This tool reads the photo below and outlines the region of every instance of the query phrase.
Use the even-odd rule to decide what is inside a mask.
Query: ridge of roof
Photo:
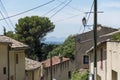
[[[13,44],[10,46],[13,48],[28,48],[28,45],[27,45],[16,40],[6,36],[2,35],[0,35],[0,42],[9,43]]]
[[[71,60],[68,58],[62,57],[62,62],[59,61],[59,57],[58,56],[54,56],[53,58],[52,56],[52,65],[56,65],[66,61]],[[45,66],[46,67],[50,67],[50,59],[48,59],[42,62]]]
[[[97,26],[100,27],[103,29],[103,28],[106,29],[112,29],[118,31],[116,30],[120,30],[115,28],[105,26],[99,25]],[[93,31],[94,30],[92,30],[82,33],[74,35],[74,37],[77,36],[79,36],[87,34]]]
[[[25,70],[33,70],[39,68],[41,65],[41,63],[37,61],[33,60],[29,58],[25,58]]]

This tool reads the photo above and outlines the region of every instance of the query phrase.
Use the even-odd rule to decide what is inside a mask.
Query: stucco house
[[[91,30],[91,31],[80,34],[74,36],[76,45],[76,47],[75,54],[76,52],[75,57],[75,63],[74,61],[75,65],[75,68],[78,69],[88,69],[89,67],[88,63],[89,65],[89,57],[86,53],[86,51],[90,49],[93,45],[93,30]],[[114,28],[107,27],[100,25],[98,25],[97,28],[97,36],[98,40],[96,41],[100,42],[111,38],[111,35],[105,36],[103,36],[113,32],[118,31],[118,29],[114,29]]]
[[[25,67],[26,79],[24,80],[40,80],[41,74],[41,63],[37,61],[27,58],[25,58]]]
[[[71,73],[73,68],[71,64],[72,63],[69,58],[67,58],[61,57],[61,58],[57,56],[53,56],[55,57],[52,57],[52,74],[53,80],[70,80],[71,78]],[[43,71],[43,75],[41,79],[42,80],[50,80],[50,74],[51,76],[50,71],[51,71],[50,68],[51,67],[50,64],[50,59],[48,59],[42,62],[44,67],[43,66],[43,70],[42,73]]]
[[[120,61],[120,41],[113,41],[109,39],[101,42],[98,42],[97,47],[97,80],[120,80],[120,67],[118,61]],[[89,61],[90,65],[89,63],[89,68],[90,74],[93,74],[94,70],[94,60],[93,47],[91,47],[87,52],[89,56]],[[120,34],[120,31],[116,31],[116,32],[111,33],[107,35],[104,36],[107,36],[115,34],[119,32]]]
[[[25,78],[25,50],[28,49],[28,46],[11,38],[1,35],[0,36],[0,80],[24,80]]]

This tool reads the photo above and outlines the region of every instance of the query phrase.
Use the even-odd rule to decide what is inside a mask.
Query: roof
[[[41,63],[37,61],[27,58],[25,58],[25,70],[33,70],[39,68],[41,65]]]
[[[101,45],[101,44],[106,42],[110,40],[109,38],[108,40],[107,40],[100,42],[97,43],[97,46]],[[93,46],[88,50],[86,52],[87,54],[94,49],[94,46]]]
[[[70,60],[71,59],[67,58],[62,57],[62,62],[60,62],[60,60],[58,56],[54,56],[53,58],[52,56],[52,65],[56,65],[63,62]],[[42,62],[42,64],[43,62],[45,67],[50,67],[50,59],[48,59]]]
[[[93,39],[93,30],[90,31],[76,35],[73,37],[79,42],[84,42],[86,40]],[[119,30],[117,29],[115,29],[113,28],[100,25],[98,25],[97,28],[97,36],[100,36],[105,35],[112,32],[117,31]]]
[[[26,45],[16,40],[6,36],[2,35],[0,35],[0,42],[9,43],[13,44],[10,46],[13,48],[28,48],[28,45]]]
[[[104,37],[111,36],[115,34],[120,33],[120,30],[114,32],[112,32],[108,34],[100,36],[100,38]],[[100,44],[104,43],[108,41],[111,41],[111,39],[107,39],[105,40],[104,40],[100,42],[97,43],[97,46],[102,45]],[[93,46],[88,50],[85,52],[88,53],[94,49],[94,46]]]

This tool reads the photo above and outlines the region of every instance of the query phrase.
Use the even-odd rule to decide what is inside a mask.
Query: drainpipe
[[[10,49],[8,44],[8,51],[7,49],[8,53],[7,51],[8,63],[8,80],[9,80],[10,76],[10,63],[9,60],[10,62],[9,58],[10,60],[9,55],[9,51]]]
[[[34,80],[34,70],[32,70],[32,80]]]

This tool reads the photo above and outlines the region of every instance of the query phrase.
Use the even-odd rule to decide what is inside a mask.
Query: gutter
[[[8,53],[7,51],[8,59],[8,80],[11,80],[9,79],[10,77],[10,61],[9,63],[10,59],[9,61],[10,57],[9,59],[10,54],[9,56],[9,51],[10,49],[8,44],[8,51],[7,49]]]

